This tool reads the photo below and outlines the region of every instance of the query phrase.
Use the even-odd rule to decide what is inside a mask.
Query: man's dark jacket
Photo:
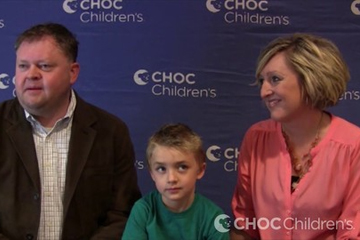
[[[125,226],[128,215],[134,203],[140,196],[134,164],[134,151],[127,126],[116,117],[94,106],[87,103],[77,96],[77,103],[74,113],[69,149],[67,167],[65,189],[63,201],[64,211],[64,219],[62,235],[62,239],[119,239]],[[38,164],[31,126],[25,117],[24,111],[16,98],[0,103],[0,239],[18,240],[23,239],[37,239],[40,218],[41,190]]]

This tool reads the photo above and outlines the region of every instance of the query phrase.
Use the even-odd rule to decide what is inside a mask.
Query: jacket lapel
[[[12,103],[12,105],[6,115],[6,119],[10,122],[9,127],[6,131],[9,136],[12,142],[13,146],[19,155],[22,162],[33,184],[38,192],[39,194],[41,188],[38,164],[34,142],[32,134],[32,128],[30,123],[26,120],[24,111],[17,100],[16,98]]]
[[[64,198],[64,212],[66,216],[69,205],[74,193],[78,183],[80,177],[87,160],[96,135],[96,131],[90,126],[96,121],[96,116],[92,114],[91,110],[88,106],[82,99],[77,96],[77,102],[74,114],[72,126],[72,130],[69,147],[68,160],[66,174],[66,180]]]

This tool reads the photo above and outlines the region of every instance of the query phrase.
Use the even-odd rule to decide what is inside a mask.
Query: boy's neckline
[[[193,206],[197,199],[197,195],[195,191],[194,194],[194,196],[190,203],[188,204],[186,208],[179,210],[175,211],[167,206],[162,199],[162,196],[157,190],[158,196],[162,206],[169,212],[173,214],[179,214],[184,213],[190,210]]]

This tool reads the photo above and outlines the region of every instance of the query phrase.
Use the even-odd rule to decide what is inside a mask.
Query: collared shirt
[[[310,151],[313,161],[309,170],[300,181],[292,194],[290,188],[290,182],[292,171],[291,160],[281,130],[281,125],[273,120],[266,120],[253,125],[245,135],[240,152],[238,170],[239,177],[232,201],[232,208],[236,221],[237,228],[244,230],[254,237],[264,239],[305,239],[309,240],[326,239],[360,239],[360,128],[336,116],[332,116],[330,125],[327,132],[318,144]]]
[[[33,136],[35,144],[41,182],[41,209],[40,226],[38,232],[38,240],[59,240],[61,236],[63,221],[63,200],[65,185],[66,169],[69,145],[73,115],[76,104],[76,100],[74,92],[72,90],[70,103],[66,115],[57,121],[53,128],[49,129],[45,128],[30,114],[26,110],[25,112],[27,120],[31,123],[33,130]]]

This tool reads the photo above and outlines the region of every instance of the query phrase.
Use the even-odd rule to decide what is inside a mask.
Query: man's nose
[[[37,66],[33,65],[31,65],[28,70],[27,73],[27,78],[32,79],[39,79],[41,75],[40,71]]]

